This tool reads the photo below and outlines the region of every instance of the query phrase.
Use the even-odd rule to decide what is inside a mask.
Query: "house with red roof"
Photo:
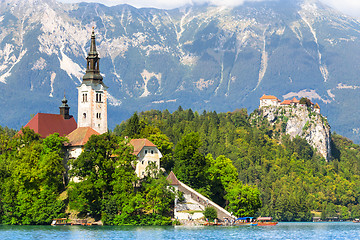
[[[160,167],[160,160],[162,157],[162,155],[157,146],[147,139],[132,139],[131,138],[130,143],[134,148],[134,150],[133,154],[137,156],[137,163],[135,167],[135,171],[138,177],[141,178],[145,177],[147,174],[147,170],[146,168],[151,165],[155,166],[159,171]]]
[[[279,106],[281,101],[276,97],[271,95],[266,95],[264,94],[260,99],[260,109],[261,107],[272,106]]]
[[[67,137],[69,141],[66,145],[67,151],[67,160],[71,159],[75,159],[82,153],[84,145],[85,145],[92,135],[100,135],[98,132],[93,129],[89,127],[79,127],[66,136]]]
[[[292,102],[291,100],[285,100],[279,104],[282,106],[290,106]]]
[[[297,105],[301,102],[294,97],[291,101],[291,105],[297,106],[295,105]]]

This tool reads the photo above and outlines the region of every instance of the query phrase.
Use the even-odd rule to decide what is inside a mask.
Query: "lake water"
[[[229,239],[360,239],[360,223],[345,222],[347,223],[280,223],[276,226],[248,226],[226,227],[187,227],[183,226],[167,227],[158,227],[96,226],[0,226],[0,240],[15,239],[60,239],[64,240],[71,239],[83,239],[87,240],[98,239],[167,239],[177,239],[181,240],[192,239],[214,239],[218,240]]]

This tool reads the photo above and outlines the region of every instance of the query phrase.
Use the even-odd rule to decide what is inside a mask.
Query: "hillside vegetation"
[[[312,219],[311,210],[321,211],[323,219],[337,217],[343,220],[360,216],[359,195],[360,187],[360,147],[351,141],[336,134],[332,134],[332,161],[326,162],[304,139],[297,137],[292,139],[287,135],[281,134],[281,129],[273,129],[266,119],[257,126],[251,126],[247,111],[243,109],[228,113],[204,112],[200,114],[191,110],[184,110],[180,107],[174,113],[152,110],[135,115],[129,120],[117,126],[114,131],[116,134],[152,138],[149,129],[157,129],[167,136],[169,140],[175,147],[175,155],[169,148],[162,163],[167,171],[171,170],[178,171],[179,158],[176,154],[177,147],[182,144],[182,139],[190,134],[196,133],[199,138],[199,151],[201,155],[220,163],[219,158],[228,158],[237,171],[238,177],[242,184],[256,187],[260,192],[262,206],[256,215],[271,216],[280,221],[308,221]],[[204,176],[205,181],[187,182],[194,187],[207,190],[209,196],[216,202],[225,207],[229,207],[229,200],[218,198],[217,189],[209,184],[210,173]],[[132,128],[134,119],[138,119],[136,128]],[[226,196],[228,189],[222,189],[222,196]],[[179,179],[186,182],[186,178],[178,174]]]
[[[283,134],[281,129],[270,126],[267,120],[257,122],[257,126],[252,126],[247,111],[243,109],[228,113],[204,112],[200,114],[189,109],[184,111],[181,107],[175,112],[153,110],[136,114],[116,127],[113,132],[91,137],[79,158],[71,161],[71,170],[67,171],[63,164],[64,151],[63,146],[67,139],[54,134],[42,140],[32,130],[24,129],[22,135],[13,137],[16,131],[6,128],[0,128],[0,224],[49,224],[53,218],[73,216],[82,218],[89,216],[111,225],[159,225],[170,224],[175,193],[170,190],[163,174],[150,166],[146,171],[157,178],[146,177],[142,179],[137,178],[133,168],[135,159],[127,142],[131,138],[147,138],[157,145],[163,156],[161,165],[168,173],[172,170],[180,180],[194,188],[237,216],[271,216],[280,221],[311,221],[313,211],[320,212],[323,220],[336,217],[344,220],[360,217],[359,195],[360,191],[360,147],[351,141],[336,134],[332,134],[332,159],[327,162],[303,139],[299,137],[292,138]],[[78,178],[80,182],[69,182],[69,178]]]

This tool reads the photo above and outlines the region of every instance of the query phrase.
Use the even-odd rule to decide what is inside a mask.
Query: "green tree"
[[[260,199],[260,193],[258,189],[247,185],[237,184],[237,185],[230,189],[228,194],[226,196],[227,200],[229,201],[228,210],[234,214],[234,215],[239,217],[242,216],[254,216],[254,215],[258,209],[262,207],[262,203]]]
[[[116,167],[116,159],[113,155],[118,147],[119,138],[106,133],[101,135],[92,135],[89,140],[84,146],[84,150],[77,159],[70,162],[71,169],[70,172],[70,177],[76,177],[82,182],[72,183],[72,188],[69,189],[70,205],[71,208],[79,210],[81,214],[89,214],[97,219],[100,219],[103,208],[103,201],[112,191],[113,176],[115,173]]]
[[[139,134],[140,134],[141,129],[140,128],[140,121],[138,116],[136,112],[135,112],[131,118],[129,119],[127,124],[122,135],[130,138],[134,138]]]
[[[206,185],[206,178],[205,174],[207,170],[208,166],[206,159],[200,152],[199,149],[201,145],[199,134],[194,132],[186,135],[182,138],[180,142],[176,145],[174,155],[175,159],[175,163],[174,172],[179,179],[180,180],[196,189],[200,189]]]
[[[304,104],[308,107],[312,106],[311,105],[311,101],[307,98],[304,98],[304,97],[300,99],[300,104]]]
[[[57,199],[58,195],[64,190],[63,177],[65,170],[62,164],[62,145],[65,139],[56,134],[51,135],[42,141],[39,140],[38,136],[26,128],[22,135],[12,140],[14,145],[19,145],[16,150],[9,154],[10,160],[7,169],[7,173],[1,188],[1,197],[4,210],[3,223],[10,224],[49,224],[53,218],[60,216],[64,216],[65,204],[63,201]]]

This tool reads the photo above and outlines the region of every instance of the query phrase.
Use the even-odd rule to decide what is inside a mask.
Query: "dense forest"
[[[134,172],[133,165],[136,158],[132,153],[133,149],[124,139],[111,134],[93,135],[86,144],[83,152],[78,159],[70,163],[72,169],[68,172],[63,163],[64,155],[63,147],[68,140],[56,133],[42,139],[32,130],[25,128],[20,135],[13,136],[16,132],[5,129],[0,136],[1,141],[0,174],[0,224],[49,224],[55,218],[71,216],[77,218],[91,217],[97,220],[102,220],[103,224],[116,225],[171,225],[171,212],[173,208],[175,193],[170,189],[165,177],[155,168],[148,168],[149,174],[156,177],[146,177],[140,180]],[[76,178],[80,181],[67,181]]]
[[[253,127],[246,109],[225,113],[208,112],[204,111],[200,114],[189,109],[184,111],[180,106],[175,112],[153,110],[136,114],[127,121],[117,126],[114,130],[115,134],[123,136],[147,137],[151,138],[151,131],[158,131],[165,135],[174,146],[172,152],[170,146],[162,163],[167,172],[173,168],[179,179],[197,189],[219,204],[231,210],[235,200],[244,199],[238,196],[247,192],[243,189],[239,190],[234,196],[225,183],[221,186],[215,186],[210,180],[217,177],[212,175],[209,163],[220,164],[224,162],[235,167],[239,181],[237,184],[243,188],[248,187],[253,192],[259,191],[262,205],[255,215],[271,216],[280,221],[311,221],[313,216],[319,216],[323,219],[337,218],[344,220],[360,217],[359,195],[360,191],[360,147],[351,141],[336,134],[332,133],[332,151],[333,159],[327,163],[304,139],[298,137],[293,139],[286,135],[281,135],[281,130],[275,131],[271,128],[266,120]],[[201,170],[207,176],[201,176],[193,182],[180,174],[183,162],[177,151],[177,147],[189,136],[196,136],[197,144],[200,155],[208,159],[208,163]],[[218,168],[222,170],[220,177],[230,176],[223,166]],[[238,216],[252,212],[242,210],[237,212]]]
[[[166,180],[166,174],[172,170],[181,181],[189,185],[238,216],[271,216],[280,221],[310,221],[314,215],[323,219],[338,218],[344,220],[360,217],[359,193],[360,189],[360,147],[349,140],[334,133],[332,137],[332,151],[333,159],[327,163],[304,139],[298,138],[293,139],[270,127],[266,120],[255,126],[251,124],[250,117],[245,109],[226,113],[206,112],[199,113],[180,108],[174,112],[153,110],[134,114],[131,118],[120,124],[111,132],[97,136],[92,136],[78,159],[69,161],[70,171],[64,163],[64,146],[68,140],[55,133],[44,139],[29,129],[22,129],[23,134],[17,136],[15,130],[0,127],[0,220],[1,224],[49,224],[53,218],[74,216],[79,217],[91,217],[110,225],[170,225],[174,199],[177,193],[172,191]],[[147,169],[148,177],[138,179],[133,169],[136,159],[128,142],[132,138],[147,138],[158,146],[163,155],[161,165],[165,173],[151,166]],[[68,181],[75,178],[80,181]]]

